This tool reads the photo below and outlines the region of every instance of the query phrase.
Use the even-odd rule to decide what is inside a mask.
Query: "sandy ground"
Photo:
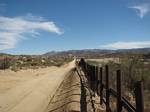
[[[81,87],[80,80],[78,75],[75,70],[73,70],[65,76],[65,78],[58,89],[57,90],[56,94],[53,97],[49,103],[48,108],[47,106],[46,112],[80,112],[80,103],[81,89],[80,89]]]
[[[10,71],[8,70],[4,71],[0,71],[0,112],[44,112],[48,105],[50,100],[54,94],[61,83],[64,79],[68,72],[75,66],[75,62],[74,61],[72,62],[59,68],[55,67],[52,67],[34,70],[29,69],[27,70],[23,70],[16,72]]]

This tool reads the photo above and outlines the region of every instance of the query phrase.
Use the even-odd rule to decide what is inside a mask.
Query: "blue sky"
[[[54,50],[63,51],[61,50],[82,49],[96,48],[101,49],[122,49],[135,48],[150,47],[150,4],[149,0],[0,0],[0,52],[12,53],[17,54],[39,54]]]

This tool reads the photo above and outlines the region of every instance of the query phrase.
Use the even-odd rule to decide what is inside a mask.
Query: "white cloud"
[[[143,41],[141,42],[117,42],[105,45],[100,46],[101,48],[110,49],[126,49],[139,48],[143,48],[150,47],[150,41]]]
[[[150,10],[150,4],[148,3],[143,3],[145,4],[135,5],[128,8],[131,8],[136,10],[136,12],[140,18],[143,18]]]
[[[23,16],[11,18],[9,17],[0,16],[0,50],[8,49],[13,48],[15,47],[18,42],[24,38],[24,34],[28,34],[27,33],[34,37],[40,35],[40,33],[36,30],[43,30],[49,32],[50,32],[58,34],[62,34],[62,33],[59,28],[59,27],[56,26],[54,22],[45,20],[41,17],[31,16],[33,15],[26,15],[28,16]]]

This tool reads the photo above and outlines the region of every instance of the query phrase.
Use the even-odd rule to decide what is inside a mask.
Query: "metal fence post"
[[[121,112],[122,108],[121,97],[121,71],[119,70],[117,70],[117,112]]]
[[[106,77],[105,81],[106,79],[106,112],[109,112],[109,69],[107,64],[105,67]]]
[[[87,78],[87,63],[85,63],[85,75]]]
[[[94,95],[95,97],[96,87],[96,66],[93,66],[93,89]]]
[[[90,68],[89,77],[89,79],[90,83],[89,81],[90,87],[91,89],[92,87],[92,67],[91,64],[89,68]]]
[[[143,85],[142,81],[139,81],[135,83],[135,90],[136,104],[136,112],[144,112],[144,108],[143,95]]]
[[[99,69],[98,68],[100,67],[96,66],[96,91],[98,95],[98,86],[99,78],[98,80]]]
[[[103,76],[103,69],[104,68],[100,67],[100,104],[103,104],[103,82],[102,84]]]

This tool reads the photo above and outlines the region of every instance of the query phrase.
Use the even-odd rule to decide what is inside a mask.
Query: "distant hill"
[[[116,51],[119,52],[125,52],[138,53],[149,53],[150,52],[150,48],[139,48],[137,49],[121,49]]]
[[[65,57],[72,56],[70,57],[74,56],[79,57],[84,57],[88,58],[89,56],[89,58],[94,57],[104,57],[102,56],[106,57],[109,56],[107,57],[118,56],[122,55],[137,54],[146,54],[150,55],[150,48],[141,48],[137,49],[125,49],[113,50],[97,49],[91,49],[75,50],[61,51],[57,52],[59,51],[54,51],[48,52],[44,54],[40,55],[15,55],[3,53],[0,53],[0,57],[7,56],[12,56],[10,57],[17,56],[15,57],[21,56],[25,56],[40,57],[46,56],[47,58],[47,56],[50,57]]]
[[[48,52],[42,55],[47,56],[70,56],[85,57],[89,57],[87,56],[92,57],[90,56],[95,57],[97,57],[105,55],[118,54],[133,53],[150,53],[150,48],[140,48],[136,49],[125,49],[113,50],[97,49],[91,49],[75,50],[71,50],[65,51],[55,52],[57,51]]]
[[[54,52],[50,52],[43,54],[46,56],[79,56],[92,55],[90,54],[96,55],[109,53],[113,53],[115,51],[111,50],[107,50],[93,49],[85,49],[83,50],[72,50],[64,51],[56,52],[52,51]]]

